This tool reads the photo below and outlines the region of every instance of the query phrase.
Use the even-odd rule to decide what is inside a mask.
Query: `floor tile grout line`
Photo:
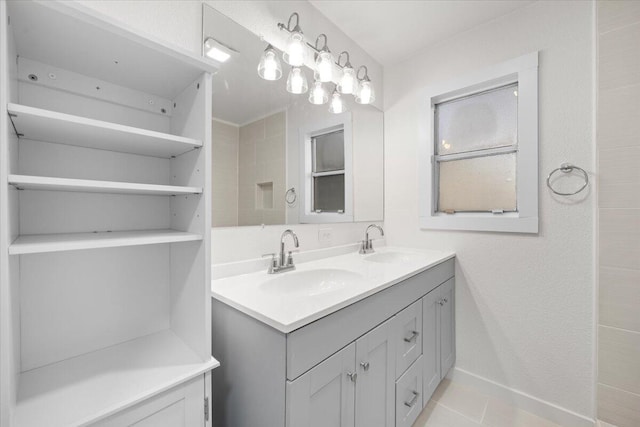
[[[482,425],[484,422],[485,417],[488,410],[489,403],[489,399],[487,397],[487,401],[486,401],[482,416],[480,421],[480,425]]]

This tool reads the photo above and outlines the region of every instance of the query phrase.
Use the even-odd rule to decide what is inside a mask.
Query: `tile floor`
[[[473,388],[458,384],[445,379],[436,390],[430,401],[412,427],[547,427],[563,427],[552,422],[516,408],[503,401],[485,395]],[[600,423],[599,427],[616,427],[605,423]]]

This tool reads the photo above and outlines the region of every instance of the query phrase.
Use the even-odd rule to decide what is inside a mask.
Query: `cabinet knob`
[[[443,299],[444,303],[447,303],[448,302],[448,298],[446,297]]]
[[[404,340],[405,342],[410,343],[414,341],[419,334],[419,332],[414,330],[413,329],[412,334],[410,337],[405,337]]]
[[[360,366],[362,367],[364,371],[368,371],[369,370],[369,366],[370,366],[369,362],[363,362],[365,361],[361,362],[360,361]]]
[[[443,306],[445,302],[444,299],[442,299],[438,301],[438,304],[442,306]]]
[[[349,372],[347,372],[347,376],[349,377],[351,381],[355,383],[357,379],[357,373]]]

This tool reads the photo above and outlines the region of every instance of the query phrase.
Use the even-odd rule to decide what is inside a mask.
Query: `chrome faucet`
[[[268,270],[268,274],[273,274],[296,269],[295,268],[292,255],[293,251],[289,251],[285,259],[285,239],[288,235],[292,237],[295,248],[299,248],[299,243],[297,235],[289,228],[282,233],[280,243],[280,252],[277,258],[275,253],[266,254],[262,256],[271,256],[271,262]]]
[[[375,252],[373,246],[372,241],[369,237],[369,230],[372,228],[377,228],[379,231],[381,236],[384,236],[384,232],[383,228],[375,224],[370,224],[367,228],[365,232],[365,240],[362,241],[361,247],[359,251],[360,254],[367,254]]]

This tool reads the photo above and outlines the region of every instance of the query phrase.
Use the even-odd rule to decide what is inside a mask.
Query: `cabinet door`
[[[399,378],[406,370],[422,353],[422,301],[419,300],[407,307],[396,315],[396,334],[395,338],[396,344],[396,378]]]
[[[337,353],[330,357],[296,379],[287,383],[286,397],[287,427],[353,427],[355,420],[354,414],[355,394],[355,387],[357,376],[355,368],[355,343],[352,343]]]
[[[357,368],[355,422],[356,427],[394,427],[395,361],[394,331],[396,318],[391,318],[356,341],[356,358]]]
[[[440,286],[440,290],[441,298],[439,303],[440,319],[440,377],[444,378],[447,373],[453,365],[455,361],[455,302],[454,279],[452,278]]]
[[[424,380],[423,393],[423,406],[427,406],[426,405],[441,380],[440,359],[440,319],[439,303],[441,299],[441,288],[438,287],[427,294],[423,299],[423,351],[424,369],[423,376]]]
[[[175,388],[123,411],[102,421],[92,424],[95,427],[203,427],[205,423],[204,401],[205,397],[204,375]]]

